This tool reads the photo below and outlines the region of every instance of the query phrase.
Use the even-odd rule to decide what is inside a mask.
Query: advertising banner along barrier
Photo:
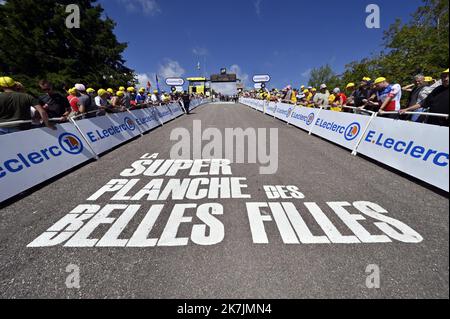
[[[131,113],[134,117],[136,119],[136,123],[141,131],[145,133],[161,125],[159,121],[155,111],[151,108],[146,108],[148,109],[143,109],[131,111]]]
[[[68,123],[57,125],[56,131],[46,128],[41,128],[0,136],[0,203],[22,192],[85,162],[125,142],[157,127],[164,123],[184,114],[183,110],[177,102],[169,105],[148,108],[76,121],[75,125]],[[196,107],[209,101],[208,100],[195,99],[193,102]]]
[[[312,124],[312,133],[335,143],[351,150],[355,149],[362,135],[364,130],[371,120],[371,116],[365,116],[356,114],[336,112],[327,110],[321,110],[316,116]]]
[[[184,112],[181,107],[179,103],[171,103],[173,104],[169,104],[168,107],[172,113],[173,117],[176,118],[184,114]]]
[[[125,112],[127,113],[119,113],[77,121],[76,124],[83,133],[84,136],[91,146],[96,154],[99,155],[141,134],[135,119],[132,114]]]
[[[165,123],[175,118],[171,111],[167,106],[168,105],[159,105],[161,106],[157,106],[154,108],[158,117],[161,121],[163,123]]]
[[[266,103],[266,102],[261,100],[247,99],[243,98],[245,99],[242,99],[241,103],[245,104],[259,111],[264,112],[264,107]]]
[[[308,108],[302,107],[296,107],[292,112],[289,121],[290,124],[307,131],[310,132],[317,118],[320,111],[319,109]]]
[[[208,99],[195,99],[190,102],[190,110],[192,110],[203,104],[208,103],[211,101]]]
[[[270,103],[267,113],[304,130],[356,152],[366,156],[441,189],[449,192],[449,128],[419,123],[366,116],[357,114],[336,112],[320,109],[315,109],[297,106],[291,111],[289,116],[290,105],[281,103],[274,107],[275,103]],[[240,102],[253,108],[265,101],[242,98]]]
[[[278,108],[278,104],[273,102],[269,102],[266,106],[265,113],[268,115],[275,117],[277,106]]]
[[[278,103],[277,106],[275,113],[275,117],[283,121],[288,122],[291,116],[292,112],[295,108],[295,106],[293,105],[282,103]]]
[[[357,150],[361,154],[362,154],[417,178],[448,192],[449,190],[449,128],[419,123],[410,122],[381,118],[376,118],[371,124],[362,141]]]
[[[41,128],[5,135],[0,135],[0,143],[1,147],[0,158],[0,202],[16,195],[30,188],[64,172],[95,157],[77,129],[71,124],[63,124],[57,126],[57,130],[53,130],[46,128]]]

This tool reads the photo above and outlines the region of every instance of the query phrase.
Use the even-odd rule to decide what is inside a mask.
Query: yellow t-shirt
[[[331,94],[329,98],[329,105],[331,105],[336,102],[338,104],[340,104],[340,102],[336,101],[336,96],[333,94]],[[330,109],[331,111],[342,112],[342,108],[338,106],[334,107],[332,106]]]
[[[309,107],[314,107],[314,105],[313,100],[312,102],[313,97],[312,93],[307,93],[305,97],[306,102],[307,102],[306,106]]]
[[[291,100],[292,103],[296,104],[297,102],[297,95],[295,91],[292,91]]]

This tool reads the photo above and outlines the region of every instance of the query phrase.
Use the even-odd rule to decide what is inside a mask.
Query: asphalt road
[[[154,131],[119,148],[49,184],[0,210],[0,297],[7,298],[221,298],[449,298],[449,201],[447,197],[363,158],[353,156],[346,150],[260,113],[243,105],[215,105],[200,106],[192,115],[179,118]],[[248,188],[243,191],[252,198],[233,199],[169,200],[151,202],[144,199],[135,201],[115,201],[107,194],[94,201],[86,200],[113,179],[121,179],[121,171],[128,168],[144,154],[159,154],[158,159],[169,159],[173,143],[169,139],[172,130],[181,127],[192,129],[194,120],[202,120],[202,128],[277,128],[279,136],[278,171],[273,175],[260,175],[260,164],[232,164],[232,177],[245,177]],[[187,210],[184,216],[193,217],[192,222],[183,223],[177,231],[177,238],[188,238],[187,245],[173,246],[102,248],[66,247],[62,244],[52,247],[33,248],[27,246],[80,204],[95,204],[104,207],[109,204],[141,205],[139,211],[126,225],[119,237],[125,239],[131,237],[152,205],[163,204],[164,208],[150,233],[153,238],[160,238],[165,230],[174,205],[184,203],[196,204],[217,203],[223,205],[223,215],[214,216],[223,226],[224,236],[218,243],[208,246],[196,244],[190,238],[194,224],[203,224],[194,210]],[[402,223],[421,236],[423,240],[408,243],[389,237],[389,242],[344,244],[335,242],[322,244],[285,244],[286,239],[295,240],[288,226],[280,226],[273,221],[263,222],[269,243],[255,244],[252,232],[262,235],[257,222],[251,222],[246,207],[247,203],[270,202],[288,202],[293,203],[313,234],[324,236],[324,232],[303,203],[315,203],[343,236],[356,235],[327,203],[332,202],[353,203],[359,201],[375,202],[387,211],[387,216]],[[275,200],[266,198],[264,185],[295,185],[306,198]],[[365,216],[366,220],[357,221],[372,235],[384,234],[375,224],[378,220]],[[68,276],[76,275],[77,271],[68,270],[68,264],[79,268],[79,289],[68,288],[66,284]],[[101,238],[112,225],[103,224],[94,230],[90,238]],[[138,176],[139,181],[132,195],[153,179],[147,176]],[[379,289],[368,289],[367,282],[376,284],[377,273],[368,265],[376,265],[379,270]],[[188,170],[173,177],[162,177],[166,182],[172,178],[188,178]],[[261,215],[269,218],[275,214],[266,208]],[[353,215],[359,212],[353,207],[347,207]]]

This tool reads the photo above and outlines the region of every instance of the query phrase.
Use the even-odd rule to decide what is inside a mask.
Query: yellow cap
[[[444,70],[442,73],[445,74],[445,73],[449,73],[449,69]]]
[[[377,78],[374,82],[374,84],[378,84],[386,81],[387,79],[384,77],[381,77]]]
[[[114,94],[114,90],[112,88],[108,88],[107,91],[108,93],[113,94]]]
[[[72,88],[68,90],[68,93],[71,95],[75,95],[77,92],[76,88]]]
[[[303,89],[303,94],[305,94],[309,93],[309,90],[305,89],[304,91]]]
[[[119,97],[123,97],[125,94],[123,91],[119,91],[115,94]]]
[[[432,82],[433,80],[434,79],[430,76],[426,76],[425,78],[425,82]]]
[[[316,92],[318,90],[316,88],[312,88],[312,92]]]
[[[92,93],[96,91],[92,88],[89,88],[85,91],[88,93]]]
[[[134,92],[135,90],[135,88],[133,87],[128,87],[127,90],[129,92]]]
[[[370,81],[371,81],[371,78],[369,77],[365,77],[364,76],[363,81],[367,81],[365,82]]]
[[[9,88],[13,87],[17,84],[16,83],[12,78],[8,77],[0,77],[0,87]]]
[[[139,91],[140,93],[144,93],[145,92],[145,88],[140,88]]]
[[[154,90],[154,94],[157,94],[158,92],[158,90]]]
[[[98,93],[98,96],[102,96],[106,94],[107,92],[107,91],[103,89],[99,89],[97,93]]]
[[[125,92],[123,91],[125,91],[125,87],[121,86],[120,88],[119,86],[119,91]]]
[[[356,83],[351,83],[347,84],[346,88],[348,89],[349,88],[357,86],[354,84]]]

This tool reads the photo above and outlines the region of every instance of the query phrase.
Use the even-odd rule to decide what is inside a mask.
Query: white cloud
[[[230,67],[230,73],[235,73],[237,74],[237,78],[241,80],[244,85],[247,85],[249,81],[249,76],[248,74],[243,72],[240,66],[236,64],[235,64]]]
[[[126,10],[129,12],[141,12],[145,14],[146,15],[155,15],[161,12],[161,10],[157,0],[116,0],[120,3],[124,5]]]
[[[201,56],[205,56],[209,54],[208,48],[207,50],[205,47],[196,47],[192,49],[192,53],[195,55]]]
[[[165,59],[163,63],[159,65],[158,69],[158,73],[154,72],[149,72],[137,73],[136,76],[137,83],[136,84],[137,87],[147,87],[147,83],[150,82],[154,90],[157,86],[156,83],[156,74],[158,74],[159,82],[161,90],[164,87],[166,78],[177,77],[182,77],[185,73],[185,71],[178,62],[170,59]]]
[[[306,70],[300,75],[304,78],[309,78],[312,70],[311,68]]]
[[[256,15],[260,18],[262,17],[261,8],[261,6],[262,0],[257,0],[253,2],[255,3],[254,4]]]
[[[149,74],[145,73],[139,73],[141,74],[137,74],[137,79],[138,83],[135,85],[138,87],[142,87],[146,88],[147,87],[147,83],[150,82],[153,88],[154,86],[155,88],[155,80],[156,82],[155,74],[153,73]]]
[[[158,74],[161,78],[162,81],[167,78],[174,77],[180,77],[184,75],[185,73],[185,69],[181,67],[181,65],[176,61],[170,59],[166,59],[164,63],[160,65],[158,70]]]

